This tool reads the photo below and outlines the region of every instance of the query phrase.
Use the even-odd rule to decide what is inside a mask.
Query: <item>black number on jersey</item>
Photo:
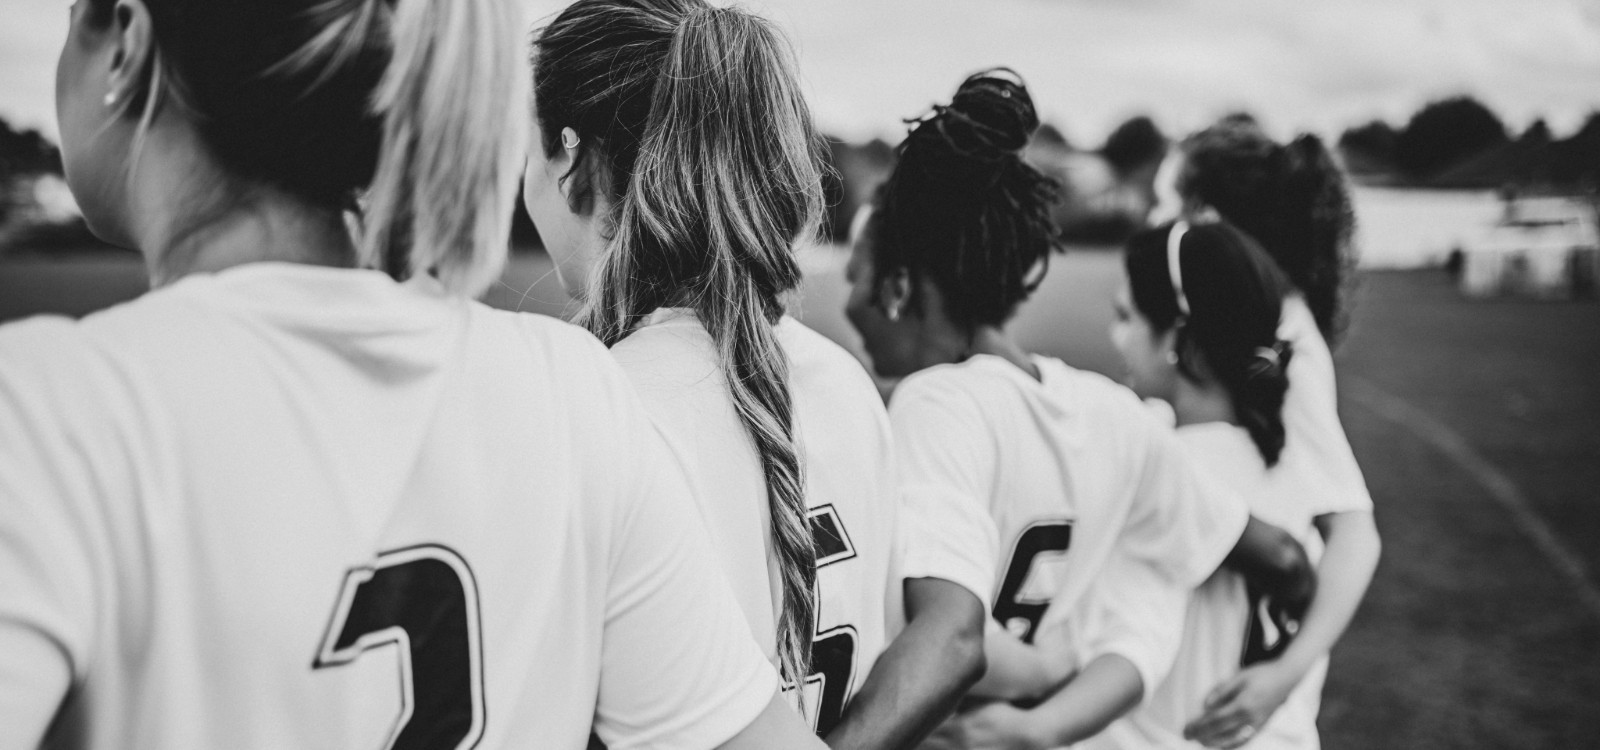
[[[1299,624],[1283,614],[1281,608],[1274,607],[1270,598],[1256,587],[1247,583],[1247,594],[1250,611],[1240,663],[1244,667],[1278,658],[1289,644]]]
[[[845,625],[817,634],[811,649],[811,673],[806,680],[807,687],[814,687],[819,697],[811,713],[815,732],[823,738],[834,729],[842,718],[850,686],[853,682],[857,644],[857,631],[851,626]]]
[[[993,607],[994,618],[1025,643],[1032,643],[1038,624],[1050,602],[1049,598],[1024,599],[1020,597],[1035,560],[1039,555],[1049,553],[1065,553],[1071,545],[1072,525],[1070,521],[1052,520],[1035,522],[1022,531],[1015,543]]]
[[[812,719],[814,731],[820,736],[825,736],[835,728],[841,719],[854,678],[858,633],[852,625],[841,625],[816,634],[811,647],[811,673],[805,678],[801,696],[807,703],[807,713]],[[830,504],[810,509],[809,520],[819,569],[857,557],[853,544],[836,509]]]
[[[352,569],[346,574],[331,622],[312,666],[317,670],[351,663],[368,650],[390,645],[398,658],[402,710],[384,746],[392,750],[435,749],[463,750],[474,747],[483,735],[486,712],[482,687],[483,673],[478,597],[474,578],[466,562],[452,550],[439,545],[423,545],[380,554],[374,567]]]

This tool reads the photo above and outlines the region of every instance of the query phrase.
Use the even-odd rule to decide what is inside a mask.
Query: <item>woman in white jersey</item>
[[[1239,230],[1222,223],[1194,226],[1182,222],[1140,233],[1128,241],[1124,278],[1116,297],[1112,339],[1127,366],[1129,384],[1142,398],[1163,400],[1172,406],[1179,436],[1197,469],[1245,498],[1253,515],[1288,531],[1309,548],[1318,550],[1306,479],[1275,467],[1286,444],[1281,414],[1293,351],[1276,333],[1289,283],[1268,255]],[[1148,701],[1088,744],[1098,748],[1200,748],[1183,736],[1186,724],[1199,716],[1212,689],[1245,668],[1280,655],[1290,641],[1294,625],[1256,613],[1269,609],[1261,594],[1238,573],[1224,567],[1194,592],[1188,607],[1183,644],[1172,670]],[[1315,717],[1279,714],[1271,720],[1274,733],[1315,736]],[[1249,726],[1236,732],[1245,739],[1263,728]]]
[[[1309,499],[1325,549],[1317,568],[1319,596],[1295,642],[1281,658],[1254,666],[1219,687],[1205,714],[1191,728],[1191,733],[1208,744],[1223,746],[1237,742],[1242,726],[1260,727],[1294,689],[1291,710],[1316,715],[1329,651],[1347,627],[1367,589],[1379,559],[1381,544],[1372,511],[1372,501],[1338,418],[1334,368],[1329,345],[1343,325],[1343,292],[1354,262],[1351,244],[1354,220],[1346,179],[1318,138],[1306,134],[1286,146],[1276,143],[1248,118],[1229,118],[1185,140],[1163,166],[1157,184],[1159,217],[1219,215],[1257,241],[1292,282],[1278,334],[1295,348],[1283,411],[1287,440],[1278,471],[1292,476],[1315,477],[1299,484]]]
[[[552,320],[497,312],[473,302],[502,266],[521,150],[526,87],[516,4],[503,0],[79,0],[58,70],[58,108],[67,178],[94,232],[146,256],[154,291],[79,322],[44,317],[0,329],[0,747],[580,747],[593,727],[614,747],[817,746],[777,695],[778,682],[714,571],[688,493],[621,372],[589,334]]]
[[[717,8],[701,0],[578,0],[537,33],[533,62],[536,140],[525,179],[526,204],[568,290],[581,303],[580,321],[612,348],[686,475],[724,569],[755,635],[789,681],[801,684],[793,697],[818,733],[829,737],[900,619],[900,585],[892,577],[898,508],[887,418],[868,375],[848,353],[784,314],[784,298],[801,280],[793,246],[813,235],[823,215],[823,158],[788,45],[765,20],[738,8]]]
[[[952,102],[917,124],[901,147],[896,169],[880,192],[851,260],[852,293],[847,310],[881,376],[902,378],[889,405],[907,495],[937,498],[952,511],[946,521],[950,540],[933,555],[906,554],[935,567],[987,570],[995,585],[987,673],[973,693],[1000,700],[963,713],[935,735],[947,747],[1057,746],[1092,735],[1131,707],[1164,676],[1177,646],[1185,595],[1223,561],[1246,525],[1246,511],[1235,497],[1200,493],[1170,430],[1154,420],[1131,391],[1107,379],[1022,350],[1004,334],[1004,323],[1037,285],[1057,235],[1049,215],[1057,186],[1019,158],[1039,120],[1027,90],[1014,73],[1003,69],[976,74],[961,85]],[[1025,710],[1005,701],[1043,699]]]

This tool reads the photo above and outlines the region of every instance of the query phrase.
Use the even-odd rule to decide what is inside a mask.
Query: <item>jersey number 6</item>
[[[368,650],[391,645],[398,660],[402,707],[384,749],[401,750],[428,748],[463,750],[474,747],[483,735],[485,715],[478,596],[474,578],[464,558],[440,545],[422,545],[380,554],[374,566],[347,571],[332,619],[312,666],[316,670],[349,664]]]
[[[1065,553],[1071,545],[1072,523],[1068,521],[1039,521],[1027,527],[1017,538],[993,607],[993,617],[1010,632],[1025,643],[1032,643],[1038,625],[1049,604],[1049,598],[1021,598],[1024,586],[1038,556],[1047,553]]]

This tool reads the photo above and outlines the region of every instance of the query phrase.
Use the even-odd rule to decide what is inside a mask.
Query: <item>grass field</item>
[[[1600,302],[1466,301],[1439,271],[1365,273],[1348,335],[1337,351],[1343,419],[1374,496],[1386,552],[1367,602],[1334,657],[1322,718],[1325,746],[1332,749],[1600,748],[1600,476]],[[1115,359],[1105,334],[1120,261],[1115,253],[1080,249],[1060,261],[1013,328],[1026,345],[1083,367],[1115,373]],[[139,263],[132,257],[56,261],[0,261],[0,321],[43,309],[77,315],[135,294],[143,288]],[[809,324],[853,347],[854,337],[839,314],[845,292],[838,253],[820,249],[804,258],[809,280],[796,310]],[[488,301],[502,307],[560,315],[568,304],[543,255],[520,253]]]

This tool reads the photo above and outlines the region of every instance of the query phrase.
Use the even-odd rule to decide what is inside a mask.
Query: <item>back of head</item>
[[[1181,222],[1138,233],[1127,244],[1125,263],[1133,305],[1158,333],[1178,328],[1179,373],[1192,380],[1207,375],[1221,385],[1232,399],[1237,420],[1247,429],[1268,465],[1275,464],[1286,440],[1281,411],[1288,385],[1287,368],[1293,350],[1277,336],[1283,300],[1291,284],[1270,256],[1249,236],[1225,222],[1190,227]]]
[[[1215,209],[1222,217],[1252,236],[1266,249],[1305,297],[1322,332],[1332,340],[1343,326],[1342,296],[1355,259],[1353,244],[1354,216],[1346,178],[1318,137],[1304,134],[1286,146],[1274,142],[1252,119],[1228,118],[1187,138],[1182,145],[1187,164],[1178,188],[1184,196]]]
[[[967,328],[1001,325],[1041,282],[1050,251],[1058,248],[1058,232],[1049,213],[1058,197],[1059,185],[1022,160],[1021,153],[1041,123],[1029,93],[1018,74],[1000,67],[975,74],[962,83],[949,105],[935,107],[933,114],[917,122],[899,148],[897,166],[878,194],[873,211],[874,266],[881,275],[905,267],[915,281],[927,277],[944,294],[947,316]]]
[[[497,276],[504,259],[524,129],[515,114],[527,88],[520,84],[515,4],[500,0],[146,0],[158,48],[141,95],[123,104],[144,119],[141,133],[162,108],[171,108],[191,122],[212,158],[232,182],[219,190],[221,202],[245,200],[254,188],[279,191],[317,210],[357,209],[363,221],[357,250],[363,266],[384,268],[399,277],[431,272],[458,294],[478,294]],[[97,22],[110,24],[114,0],[91,0]]]
[[[783,570],[784,606],[778,633],[779,652],[789,679],[804,679],[813,629],[815,564],[794,433],[787,364],[772,328],[784,311],[783,296],[801,281],[793,244],[818,230],[824,211],[823,148],[800,90],[792,51],[768,22],[742,9],[713,7],[702,0],[577,0],[539,33],[534,60],[535,94],[546,154],[556,153],[563,128],[572,128],[581,140],[570,178],[573,203],[592,205],[599,190],[609,200],[609,243],[579,315],[586,326],[609,345],[623,339],[657,308],[668,306],[693,308],[716,343],[734,404],[756,445],[767,481],[774,545]]]

